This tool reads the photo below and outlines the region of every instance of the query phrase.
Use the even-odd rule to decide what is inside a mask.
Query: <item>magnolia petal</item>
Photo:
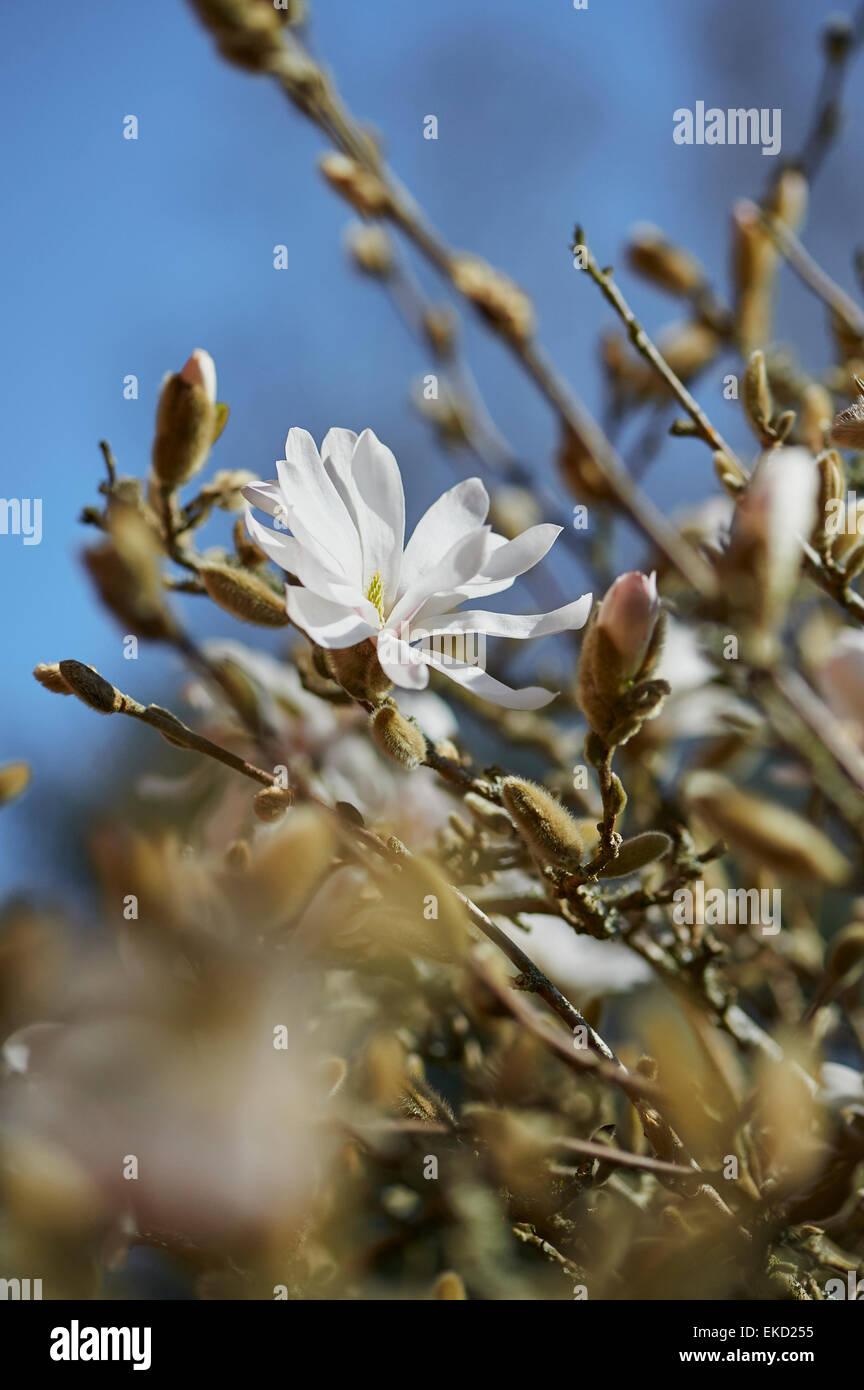
[[[313,642],[326,649],[339,649],[354,645],[376,634],[376,629],[351,608],[331,602],[302,587],[289,586],[286,593],[286,609],[291,620],[306,633]]]
[[[449,548],[439,561],[415,581],[403,594],[389,615],[388,626],[395,626],[410,619],[428,599],[439,593],[448,593],[466,582],[474,575],[486,551],[489,528],[484,526],[464,536]]]
[[[515,578],[534,566],[546,555],[563,528],[549,523],[542,523],[531,527],[510,541],[498,547],[485,563],[479,579],[497,581]]]
[[[545,614],[521,615],[495,613],[481,610],[461,612],[453,615],[445,622],[433,623],[428,631],[427,636],[475,633],[479,632],[491,636],[499,636],[521,640],[546,636],[583,627],[590,613],[593,595],[588,594],[571,603]],[[417,636],[414,623],[412,624],[412,640]]]
[[[358,588],[345,582],[343,577],[324,566],[295,538],[272,530],[262,525],[247,510],[246,525],[251,537],[278,566],[297,577],[304,586],[321,597],[360,611],[367,620],[377,624],[377,613]]]
[[[357,432],[344,428],[334,427],[329,430],[322,443],[321,452],[324,468],[334,485],[360,534],[360,527],[356,507],[356,491],[351,472],[351,461],[357,441]]]
[[[400,585],[403,592],[436,563],[440,557],[443,549],[484,524],[490,505],[487,490],[479,478],[474,477],[465,480],[452,487],[432,504],[417,523],[403,555]]]
[[[364,579],[367,584],[375,574],[381,575],[385,611],[392,605],[398,586],[404,540],[405,518],[404,495],[399,467],[392,452],[380,442],[371,430],[367,429],[358,436],[351,462],[351,476],[356,490],[355,503],[363,553]]]
[[[536,710],[550,703],[558,693],[534,686],[518,689],[510,688],[490,675],[480,667],[455,661],[433,651],[424,652],[425,661],[459,685],[476,695],[504,708],[519,710]]]
[[[307,431],[294,427],[289,433],[286,443],[286,458],[277,462],[277,470],[286,508],[286,521],[292,532],[322,561],[357,584],[362,585],[362,559],[360,538],[354,521],[325,469],[311,435]]]
[[[429,672],[425,656],[389,630],[378,635],[376,647],[379,663],[387,676],[395,684],[410,690],[421,690],[427,688],[429,681]]]
[[[284,511],[284,501],[279,483],[275,481],[260,481],[244,486],[241,490],[243,497],[252,505],[274,516]]]

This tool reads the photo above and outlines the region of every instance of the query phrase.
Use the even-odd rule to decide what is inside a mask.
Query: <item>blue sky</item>
[[[125,473],[146,470],[159,380],[199,345],[212,352],[232,417],[211,464],[270,474],[290,425],[372,427],[398,453],[414,518],[453,477],[451,466],[407,402],[410,382],[431,368],[376,287],[352,275],[340,247],[347,212],[314,170],[322,140],[267,83],[224,64],[183,0],[65,7],[61,23],[27,0],[7,0],[0,15],[0,96],[6,196],[0,209],[3,410],[0,414],[0,493],[43,499],[43,540],[37,547],[0,535],[0,579],[5,600],[0,762],[23,756],[35,765],[34,787],[2,821],[0,885],[60,891],[76,870],[70,818],[94,769],[109,780],[126,732],[36,687],[29,672],[37,660],[86,659],[145,699],[160,698],[180,673],[175,657],[144,647],[137,663],[122,662],[120,632],[96,604],[76,557],[91,536],[76,520],[102,475],[97,440],[108,437]],[[430,5],[394,0],[313,4],[315,49],[334,71],[349,105],[384,133],[391,163],[453,244],[477,251],[509,271],[537,300],[543,341],[592,409],[603,404],[595,341],[610,314],[587,281],[573,272],[566,246],[575,219],[582,220],[601,259],[613,262],[632,223],[652,220],[699,253],[721,285],[726,286],[729,207],[736,196],[759,194],[770,163],[754,148],[680,148],[672,142],[672,111],[695,103],[782,108],[784,152],[799,141],[819,72],[817,33],[830,7],[807,0],[594,0],[578,12],[565,0],[440,0]],[[852,291],[851,250],[862,235],[860,65],[850,82],[850,121],[821,178],[806,235],[811,250]],[[547,474],[556,432],[552,419],[497,344],[473,327],[467,338],[472,362],[493,414],[527,461]],[[711,488],[707,451],[672,441],[650,476],[650,488],[666,510]],[[780,327],[814,368],[824,361],[823,315],[787,275]],[[652,329],[673,315],[674,308],[622,271],[621,282]],[[235,632],[229,619],[201,605],[187,609],[211,633]],[[740,425],[718,405],[719,378],[704,388],[719,423],[743,442]],[[123,400],[123,378],[133,372],[140,382],[139,400]],[[423,117],[438,116],[439,140],[423,140]],[[123,117],[138,116],[139,140],[123,140]],[[288,246],[289,268],[273,270],[273,246]],[[565,560],[559,574],[577,582]]]

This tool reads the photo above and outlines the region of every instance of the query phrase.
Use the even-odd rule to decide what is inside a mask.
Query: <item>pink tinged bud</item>
[[[601,602],[597,621],[607,634],[624,660],[629,674],[635,674],[642,664],[654,631],[661,609],[655,574],[647,575],[640,572],[628,572],[616,579]]]
[[[189,385],[200,386],[204,391],[210,401],[215,404],[217,384],[215,364],[212,357],[206,350],[196,348],[180,372],[181,379]]]
[[[736,530],[753,540],[762,541],[769,559],[768,581],[772,590],[781,595],[792,589],[800,566],[804,539],[810,535],[816,518],[818,475],[815,459],[809,451],[799,446],[771,450],[761,456],[746,491],[740,501],[733,536]]]
[[[844,631],[837,639],[818,673],[818,681],[825,699],[836,716],[842,721],[849,724],[859,741],[864,740],[864,634],[856,631]]]

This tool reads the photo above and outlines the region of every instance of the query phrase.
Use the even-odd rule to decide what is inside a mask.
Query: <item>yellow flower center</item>
[[[371,579],[367,590],[366,597],[375,607],[382,622],[384,621],[383,604],[383,584],[382,577],[380,572],[376,572]]]

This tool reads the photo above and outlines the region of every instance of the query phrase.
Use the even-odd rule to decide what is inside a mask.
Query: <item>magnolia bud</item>
[[[58,663],[39,663],[33,670],[34,677],[42,686],[52,692],[68,696],[73,693],[63,677]]]
[[[433,1291],[433,1298],[437,1300],[460,1301],[468,1298],[464,1283],[459,1275],[452,1271],[446,1271],[437,1278]]]
[[[387,703],[379,707],[373,715],[371,721],[374,738],[381,751],[393,761],[406,768],[413,769],[423,763],[426,757],[426,741],[420,729],[404,717],[395,705]]]
[[[350,156],[336,152],[330,152],[320,158],[319,167],[327,182],[364,217],[377,217],[387,212],[391,203],[389,191],[381,179]]]
[[[30,767],[25,763],[12,763],[0,768],[0,806],[10,802],[21,794],[29,784],[31,776]]]
[[[160,483],[172,489],[181,486],[199,470],[205,461],[218,430],[221,417],[216,404],[216,377],[215,366],[209,353],[197,348],[178,374],[169,376],[162,387],[158,405],[152,460],[154,474]]]
[[[864,922],[852,922],[841,929],[831,941],[826,958],[826,972],[834,981],[839,981],[857,966],[864,965]]]
[[[653,638],[661,611],[661,602],[658,595],[655,573],[648,576],[640,572],[628,572],[616,579],[602,600],[598,610],[596,622],[608,635],[623,660],[622,673],[625,678],[636,676],[640,671]]]
[[[579,703],[594,733],[609,744],[624,743],[637,732],[643,720],[657,713],[668,688],[665,683],[648,680],[662,649],[664,622],[654,574],[647,576],[639,572],[629,572],[616,579],[601,602],[583,641],[579,670]]]
[[[489,322],[507,336],[519,342],[531,338],[536,326],[533,304],[527,294],[508,277],[481,258],[470,254],[458,254],[450,259],[450,272],[454,286],[473,303]]]
[[[831,427],[833,412],[832,400],[828,391],[818,382],[809,382],[803,391],[800,399],[801,432],[803,443],[817,455],[824,447],[826,433]]]
[[[112,714],[123,709],[124,696],[92,667],[74,660],[66,660],[59,663],[60,673],[73,694],[92,709],[104,714]]]
[[[294,794],[292,789],[274,785],[262,788],[255,796],[253,804],[256,816],[261,820],[267,822],[273,822],[279,820],[294,803]]]
[[[705,271],[696,259],[687,252],[667,240],[659,229],[649,224],[640,224],[632,229],[627,254],[629,265],[648,280],[674,294],[684,296],[692,294],[703,286],[706,280]]]
[[[502,784],[502,794],[505,806],[539,866],[551,864],[572,872],[579,868],[583,847],[575,820],[566,809],[544,788],[530,781],[514,777],[507,777]]]
[[[757,435],[761,439],[768,434],[773,416],[774,408],[767,372],[764,352],[757,350],[751,355],[745,374],[743,386],[743,402],[746,413]]]
[[[824,834],[798,815],[770,801],[739,790],[731,781],[714,772],[700,771],[690,777],[685,789],[685,798],[708,827],[734,847],[778,874],[835,884],[846,882],[851,866]]]
[[[852,405],[838,414],[835,418],[831,429],[831,436],[834,442],[844,448],[857,449],[864,448],[864,397],[859,397]]]
[[[325,652],[325,660],[329,673],[352,698],[367,703],[376,704],[392,687],[392,683],[384,672],[378,661],[376,647],[370,639],[354,646]]]
[[[671,838],[661,831],[646,831],[622,842],[615,857],[599,872],[598,877],[604,879],[621,877],[631,874],[666,855],[672,846]]]
[[[290,622],[283,601],[264,580],[247,570],[215,562],[208,562],[201,565],[198,572],[210,597],[221,607],[240,620],[263,626],[284,626]]]
[[[370,225],[354,223],[347,231],[345,240],[347,248],[357,268],[367,274],[376,277],[387,277],[393,266],[393,250],[390,239],[383,227],[376,225]]]
[[[730,604],[743,621],[756,619],[755,627],[761,634],[760,641],[774,641],[770,634],[781,622],[799,575],[805,539],[810,539],[815,522],[819,475],[814,457],[804,448],[776,448],[763,454],[738,505],[729,548],[723,562]]]

